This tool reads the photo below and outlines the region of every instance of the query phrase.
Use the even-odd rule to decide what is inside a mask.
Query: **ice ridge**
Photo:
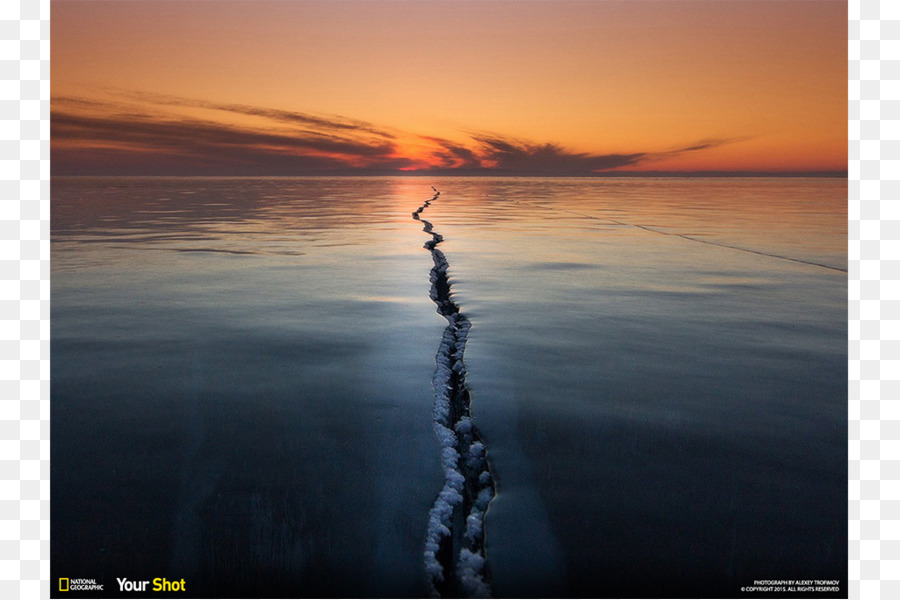
[[[412,217],[423,224],[423,230],[432,237],[423,246],[431,253],[434,265],[430,272],[430,296],[447,322],[436,356],[436,367],[432,383],[434,392],[433,426],[441,446],[441,460],[445,481],[429,513],[424,553],[425,572],[434,597],[488,598],[491,594],[485,544],[484,518],[495,491],[484,444],[481,440],[470,413],[470,395],[465,383],[466,368],[463,358],[466,342],[471,324],[451,298],[451,286],[448,276],[449,264],[443,252],[437,247],[444,239],[421,215],[441,194],[433,187],[436,194],[412,213]]]

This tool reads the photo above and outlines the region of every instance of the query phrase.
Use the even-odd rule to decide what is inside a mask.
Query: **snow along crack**
[[[437,311],[448,321],[435,359],[433,425],[441,446],[441,459],[445,482],[430,511],[424,554],[425,571],[434,597],[490,597],[491,592],[485,550],[484,517],[495,490],[484,447],[470,413],[470,395],[465,383],[466,369],[463,358],[467,337],[471,324],[451,298],[451,287],[448,277],[449,262],[438,246],[444,238],[433,230],[433,224],[419,216],[441,195],[432,185],[435,194],[411,215],[423,224],[423,230],[433,238],[423,245],[431,253],[434,265],[430,273],[431,287],[430,296],[437,306]]]

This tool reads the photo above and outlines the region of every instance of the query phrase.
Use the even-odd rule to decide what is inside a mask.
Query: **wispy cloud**
[[[477,163],[480,168],[499,172],[517,174],[528,173],[554,175],[587,175],[650,162],[671,156],[708,149],[749,139],[744,137],[705,139],[689,145],[671,150],[597,154],[572,152],[559,145],[551,143],[535,144],[491,133],[469,133],[475,144],[475,149],[467,149],[467,166]],[[456,146],[448,146],[447,150],[455,156],[462,154]]]
[[[494,135],[477,134],[472,137],[478,144],[483,163],[496,170],[517,173],[536,172],[550,174],[589,174],[599,171],[635,164],[646,158],[649,153],[615,153],[605,154],[573,153],[558,145],[549,143],[539,144],[532,144]]]
[[[392,135],[359,121],[318,117],[271,109],[188,101],[154,94],[141,97],[143,104],[72,97],[54,97],[51,118],[51,134],[54,172],[65,173],[88,171],[188,173],[193,169],[201,173],[244,174],[287,174],[362,169],[394,170],[410,166],[413,162],[399,155]],[[164,108],[172,106],[213,109],[258,116],[286,123],[291,126],[263,129],[166,112]],[[121,94],[128,99],[137,98],[135,94]]]
[[[689,146],[683,147],[668,151],[658,152],[653,155],[656,157],[660,157],[668,156],[690,152],[704,150],[724,145],[736,143],[752,139],[752,136],[738,136],[740,137],[720,138],[710,138],[699,141]]]
[[[288,153],[313,153],[352,158],[367,158],[376,159],[391,156],[396,147],[390,143],[375,145],[300,133],[292,135],[256,131],[212,122],[186,118],[164,120],[143,118],[139,115],[104,117],[79,116],[70,114],[55,114],[51,123],[53,135],[58,138],[74,137],[121,143],[139,143],[151,148],[165,149],[169,151],[207,150],[216,148],[239,149],[266,149],[271,152]]]
[[[428,136],[423,136],[423,139],[436,145],[437,149],[432,152],[431,156],[435,161],[433,166],[437,168],[449,168],[470,169],[482,167],[482,161],[480,156],[472,149],[460,143],[454,142],[443,138]]]
[[[387,139],[394,139],[395,135],[368,122],[344,117],[315,115],[307,113],[232,103],[221,103],[156,93],[125,90],[109,90],[121,97],[158,106],[197,108],[261,117],[288,124],[305,125],[318,132],[329,131],[364,133]]]
[[[388,173],[409,169],[437,173],[569,175],[587,175],[651,162],[658,159],[743,141],[746,137],[708,138],[672,150],[597,154],[571,151],[554,143],[533,143],[490,132],[463,132],[463,141],[404,133],[360,120],[340,116],[315,114],[241,104],[221,103],[162,94],[122,90],[106,90],[107,99],[53,96],[51,114],[52,165],[55,173],[98,173],[249,174],[270,175],[324,173]],[[426,147],[425,155],[411,156],[410,146]],[[259,116],[260,120],[237,119],[228,115]]]

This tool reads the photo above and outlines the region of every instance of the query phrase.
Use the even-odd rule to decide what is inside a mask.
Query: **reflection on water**
[[[407,209],[421,194],[406,199],[404,184],[398,182],[222,180],[77,179],[53,182],[53,557],[59,573],[94,573],[115,588],[115,576],[154,578],[162,574],[183,577],[208,596],[330,596],[385,595],[422,596],[427,593],[420,565],[426,516],[442,478],[431,423],[433,355],[444,325],[427,296],[429,259]]]
[[[427,513],[442,483],[437,442],[431,428],[431,380],[443,323],[428,297],[430,260],[419,225],[409,217],[436,185],[442,193],[428,215],[443,236],[456,301],[473,324],[465,354],[475,416],[488,448],[499,492],[486,518],[488,553],[496,596],[731,597],[755,578],[846,579],[846,251],[846,182],[842,180],[752,180],[304,178],[278,179],[54,178],[52,226],[53,578],[76,572],[115,583],[115,576],[188,578],[198,596],[421,596],[427,593],[421,562]]]
[[[826,180],[565,180],[557,182],[470,181],[431,213],[446,238],[445,250],[457,277],[453,287],[473,326],[466,355],[474,409],[490,449],[501,492],[488,520],[496,592],[511,595],[559,595],[619,597],[734,597],[745,583],[767,572],[776,578],[846,579],[846,274],[846,182]],[[715,241],[720,247],[650,229]],[[547,525],[535,536],[534,522]]]

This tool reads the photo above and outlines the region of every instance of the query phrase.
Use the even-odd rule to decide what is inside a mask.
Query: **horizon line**
[[[304,173],[261,173],[257,174],[199,173],[82,173],[69,172],[54,173],[51,168],[50,177],[155,177],[188,178],[192,177],[221,178],[258,178],[269,177],[278,178],[301,177],[495,177],[524,178],[733,178],[822,178],[849,179],[849,170],[772,171],[711,170],[673,171],[650,170],[642,171],[617,171],[582,173],[522,172],[510,172],[487,170],[450,169],[416,170],[405,171],[395,170],[368,170],[312,171]]]

